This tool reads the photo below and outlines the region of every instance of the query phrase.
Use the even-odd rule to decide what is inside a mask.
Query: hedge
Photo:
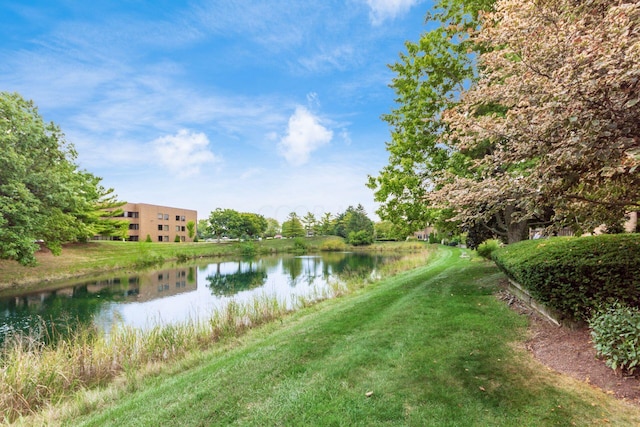
[[[521,285],[539,302],[577,320],[587,321],[595,309],[618,301],[632,307],[640,307],[640,234],[618,234],[583,237],[555,237],[547,239],[525,241],[503,247],[493,252],[492,257],[500,269],[509,277]]]

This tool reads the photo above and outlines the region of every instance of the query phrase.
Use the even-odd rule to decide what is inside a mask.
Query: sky
[[[390,139],[390,127],[380,118],[394,107],[394,94],[389,85],[394,75],[387,65],[397,62],[406,41],[417,41],[425,30],[424,19],[432,3],[428,0],[205,0],[183,1],[159,0],[64,0],[18,1],[0,0],[0,91],[15,92],[34,102],[45,121],[54,121],[76,147],[79,167],[103,178],[102,185],[114,189],[120,200],[198,210],[200,220],[217,208],[256,213],[283,221],[290,213],[337,214],[361,203],[371,218],[377,220],[373,191],[365,186],[369,175],[377,175],[389,160],[384,143]]]

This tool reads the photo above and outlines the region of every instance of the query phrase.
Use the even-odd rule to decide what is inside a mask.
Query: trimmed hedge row
[[[640,234],[619,234],[582,237],[558,237],[546,239],[525,241],[503,247],[493,252],[492,258],[505,274],[523,286],[536,300],[577,320],[588,320],[596,308],[618,301],[632,307],[640,307]]]

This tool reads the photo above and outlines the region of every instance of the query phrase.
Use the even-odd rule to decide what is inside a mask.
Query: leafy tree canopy
[[[440,135],[446,131],[446,124],[441,120],[443,112],[452,107],[458,102],[458,96],[476,76],[474,56],[483,49],[468,36],[478,27],[478,17],[481,11],[490,10],[494,0],[441,0],[435,4],[435,13],[427,15],[427,26],[433,28],[421,35],[419,42],[407,42],[398,62],[389,67],[396,74],[390,86],[396,94],[396,107],[381,118],[389,124],[391,131],[391,140],[386,144],[390,163],[382,169],[377,177],[369,176],[368,186],[374,191],[375,199],[382,204],[378,212],[381,219],[393,222],[406,236],[428,224],[433,224],[443,219],[443,212],[428,202],[427,195],[433,190],[437,176],[446,169],[464,176],[469,163],[469,154],[452,154],[451,150],[440,142]]]
[[[102,221],[113,214],[113,210],[124,203],[117,201],[112,189],[106,189],[100,185],[101,179],[88,172],[80,170],[75,162],[77,154],[72,144],[68,143],[59,127],[53,123],[45,123],[34,104],[17,95],[0,91],[0,258],[13,259],[23,264],[35,264],[34,252],[39,247],[33,243],[41,239],[54,254],[60,253],[62,243],[87,239],[97,234],[124,235],[126,223],[122,221]]]
[[[475,150],[488,142],[492,148],[473,161],[474,176],[466,177],[443,174],[441,182],[445,184],[433,199],[456,208],[460,218],[474,218],[503,209],[508,204],[517,209],[519,217],[525,219],[539,216],[541,207],[553,207],[553,222],[559,226],[569,224],[579,231],[591,231],[602,223],[615,227],[629,210],[637,210],[640,205],[640,129],[637,125],[640,121],[640,4],[635,1],[592,0],[587,2],[567,0],[521,1],[501,0],[496,3],[495,12],[482,16],[482,27],[473,39],[487,48],[479,57],[482,72],[480,80],[464,94],[461,103],[445,113],[444,120],[449,130],[442,139],[455,151]]]

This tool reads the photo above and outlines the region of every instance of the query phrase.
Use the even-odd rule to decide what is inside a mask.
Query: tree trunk
[[[517,221],[513,219],[513,215],[515,212],[515,208],[512,206],[508,206],[505,210],[505,220],[507,223],[507,240],[508,244],[516,243],[520,241],[528,239],[529,229],[529,223],[525,220]]]

